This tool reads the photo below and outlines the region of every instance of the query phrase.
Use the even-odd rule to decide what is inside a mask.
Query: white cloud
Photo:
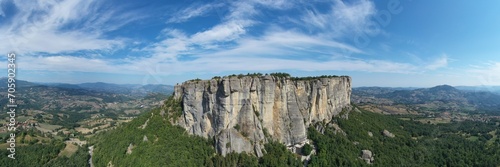
[[[196,34],[192,35],[191,40],[191,42],[201,45],[204,44],[209,44],[215,42],[221,42],[232,41],[239,38],[241,34],[242,35],[246,33],[246,32],[245,28],[249,25],[251,25],[251,21],[229,21],[224,23],[217,25],[206,31],[196,33]]]
[[[293,31],[278,30],[276,31],[270,31],[258,38],[247,38],[239,40],[234,48],[225,50],[213,54],[216,55],[220,55],[233,56],[237,55],[242,56],[260,56],[264,55],[285,56],[290,56],[294,55],[301,56],[308,56],[302,53],[320,53],[321,51],[325,51],[331,53],[341,50],[347,50],[354,53],[362,53],[362,51],[349,45],[315,36],[308,35]],[[323,48],[320,50],[317,48]]]
[[[103,49],[107,50],[122,46],[125,40],[118,38],[112,39],[107,39],[102,36],[105,32],[113,30],[139,18],[128,13],[124,13],[121,15],[114,15],[116,11],[112,10],[102,10],[98,9],[101,2],[93,0],[39,1],[35,3],[30,2],[28,3],[22,0],[14,0],[13,3],[16,7],[17,12],[12,17],[12,21],[5,24],[0,25],[0,36],[5,37],[0,43],[0,52],[15,51],[19,53],[34,53],[38,52],[57,53],[84,50],[99,50]],[[69,26],[71,25],[81,25],[79,26]]]
[[[0,16],[5,17],[5,13],[3,9],[4,8],[3,5],[6,1],[2,0],[0,2]]]
[[[285,0],[252,0],[256,3],[270,8],[281,9],[287,9],[293,7],[295,5],[293,1]]]
[[[128,70],[128,66],[118,65],[120,64],[114,64],[109,61],[101,59],[91,58],[85,58],[73,56],[63,55],[57,56],[48,56],[44,57],[40,56],[25,56],[18,58],[18,67],[24,70],[30,70],[51,71],[74,72],[93,72],[102,73],[100,72],[109,73],[118,73],[116,74],[125,73],[136,73],[136,72]]]
[[[282,59],[271,57],[201,57],[192,61],[182,61],[167,63],[158,63],[156,68],[163,70],[156,73],[170,74],[175,73],[210,72],[214,73],[228,71],[262,71],[285,70],[321,71],[335,70],[352,71],[380,72],[399,73],[414,73],[414,70],[418,67],[403,63],[397,63],[386,61],[375,60],[371,61],[357,60],[333,60],[318,62],[319,61]]]
[[[375,5],[370,1],[364,0],[360,0],[356,2],[349,3],[345,3],[340,0],[335,0],[333,4],[328,11],[322,13],[315,9],[306,9],[305,12],[301,18],[301,21],[295,21],[295,22],[309,27],[309,29],[319,29],[334,37],[337,37],[345,35],[352,35],[349,33],[374,33],[368,28],[370,21],[370,17],[376,13]]]
[[[168,18],[167,23],[179,23],[187,21],[192,18],[193,18],[205,15],[207,13],[215,8],[222,6],[219,4],[216,5],[212,4],[206,4],[202,5],[198,4],[194,4],[180,11],[175,14],[169,19]]]
[[[425,66],[425,69],[432,70],[434,70],[445,67],[448,65],[448,56],[446,55],[444,55],[442,56],[429,64]]]
[[[257,20],[263,7],[274,10],[286,10],[295,5],[289,1],[271,1],[265,0],[235,1],[224,6],[229,8],[218,24],[196,32],[187,33],[179,29],[165,28],[159,37],[157,42],[138,50],[145,51],[144,57],[131,57],[120,59],[109,59],[99,56],[85,58],[71,55],[66,52],[82,50],[108,50],[125,45],[125,39],[107,39],[102,36],[107,32],[116,29],[138,18],[126,13],[113,18],[114,11],[102,12],[96,8],[98,1],[82,1],[64,1],[60,3],[50,1],[19,7],[21,12],[15,16],[19,23],[14,23],[10,26],[0,26],[0,35],[10,34],[9,39],[14,39],[14,43],[20,49],[27,52],[49,52],[56,56],[26,56],[18,64],[25,70],[37,70],[71,72],[70,71],[127,74],[140,74],[163,75],[199,72],[254,71],[296,70],[311,71],[327,71],[332,70],[401,73],[413,73],[427,69],[433,70],[446,66],[448,61],[446,56],[425,67],[420,67],[407,63],[373,59],[353,59],[348,56],[339,56],[344,52],[364,54],[364,50],[342,42],[336,38],[348,34],[352,31],[364,31],[368,19],[374,12],[373,2],[363,1],[348,4],[337,0],[325,14],[312,9],[306,11],[300,21],[303,25],[319,28],[319,33],[304,32],[297,28],[283,28],[276,24],[264,24]],[[172,17],[166,22],[173,23],[181,23],[193,18],[205,15],[217,5],[192,5],[178,13],[179,17]],[[76,22],[81,22],[87,28],[65,29],[64,26]],[[256,35],[250,33],[255,25],[261,26],[261,32]],[[10,49],[9,42],[0,43],[0,51]],[[109,22],[120,22],[116,25],[108,28]],[[35,16],[31,14],[32,9],[40,12]],[[87,18],[83,22],[80,18]],[[187,55],[189,60],[183,59]]]
[[[469,70],[468,68],[467,72],[472,75],[471,78],[476,78],[478,83],[477,85],[490,85],[488,86],[495,85],[500,85],[500,62],[488,62],[490,63],[486,63],[479,66],[472,66]]]
[[[323,34],[313,35],[290,29],[284,29],[278,26],[267,28],[261,36],[246,35],[258,21],[251,17],[260,14],[257,5],[280,10],[294,5],[283,1],[256,1],[235,1],[229,5],[229,11],[220,23],[206,30],[188,35],[176,29],[165,29],[164,40],[147,48],[154,56],[129,64],[135,67],[145,65],[145,62],[162,62],[146,68],[158,74],[186,73],[195,72],[216,72],[238,70],[258,71],[273,70],[304,70],[308,71],[319,70],[335,70],[358,71],[403,73],[413,73],[419,68],[409,64],[378,60],[366,60],[338,59],[339,56],[333,56],[342,52],[357,53],[365,53],[361,50],[352,46],[335,40],[328,36],[322,36]],[[346,4],[337,0],[331,12],[326,15],[315,15],[317,25],[324,24],[329,27],[335,26],[328,19],[333,18],[340,21],[344,29],[361,27],[374,10],[372,2],[364,1],[353,4]],[[332,57],[323,61],[316,61],[312,55]],[[191,55],[192,59],[181,61],[181,55]],[[272,3],[277,3],[279,7],[271,7]],[[226,46],[222,49],[218,49],[218,44]],[[229,48],[224,42],[232,42]]]

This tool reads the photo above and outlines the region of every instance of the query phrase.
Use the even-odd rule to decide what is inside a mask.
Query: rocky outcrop
[[[361,157],[360,158],[364,160],[367,164],[372,164],[374,161],[373,153],[369,150],[362,150],[361,155]]]
[[[175,86],[174,98],[182,100],[183,114],[175,123],[185,128],[189,133],[215,139],[217,151],[224,155],[233,151],[254,153],[258,156],[262,156],[263,144],[267,142],[267,136],[288,146],[302,145],[307,139],[306,129],[311,123],[324,121],[328,122],[345,108],[350,106],[351,84],[351,78],[346,76],[301,79],[267,75],[263,76],[240,76],[217,78],[209,80],[191,80]]]
[[[126,154],[131,154],[134,147],[134,146],[131,142],[127,148]]]
[[[393,138],[396,136],[390,132],[389,131],[384,129],[382,132],[383,135],[387,137]]]

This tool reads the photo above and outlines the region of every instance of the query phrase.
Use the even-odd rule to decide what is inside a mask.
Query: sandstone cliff
[[[176,122],[190,133],[208,138],[214,138],[216,150],[224,155],[232,151],[254,153],[258,156],[262,156],[263,144],[267,142],[267,136],[290,147],[299,147],[307,141],[306,129],[311,123],[330,120],[341,112],[343,108],[350,106],[351,84],[351,78],[346,76],[338,77],[327,77],[302,80],[267,75],[259,76],[226,77],[208,80],[194,80],[185,82],[175,87],[174,98],[182,100],[183,114]]]

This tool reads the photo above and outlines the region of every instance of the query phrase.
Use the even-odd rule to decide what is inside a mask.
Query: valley
[[[500,94],[482,89],[473,87],[463,87],[460,89],[447,85],[442,85],[430,88],[416,88],[410,89],[394,88],[372,87],[362,87],[353,89],[352,101],[361,108],[371,111],[383,114],[404,116],[406,114],[408,119],[417,120],[426,123],[445,123],[467,121],[474,121],[487,122],[491,119],[500,119]]]
[[[64,149],[57,155],[65,157],[69,157],[77,153],[81,148],[85,152],[84,146],[86,146],[89,139],[96,134],[114,128],[118,125],[130,121],[139,115],[161,105],[164,100],[172,90],[170,86],[162,85],[121,85],[101,83],[90,83],[77,85],[67,84],[50,84],[34,83],[18,80],[18,86],[16,94],[19,97],[17,103],[19,107],[16,113],[16,121],[15,125],[17,129],[16,142],[18,147],[31,147],[39,144],[44,145],[55,142],[65,144]],[[1,113],[0,118],[0,138],[1,142],[0,147],[3,151],[8,147],[8,143],[5,143],[10,133],[7,128],[9,121],[8,113]],[[0,100],[3,104],[7,104],[6,94],[2,91]],[[6,79],[0,79],[0,82],[6,82]]]
[[[466,1],[364,0],[229,0],[201,1],[69,0],[28,1],[24,0],[0,0],[0,49],[3,71],[0,80],[0,167],[338,167],[500,167],[500,30],[500,1]]]
[[[95,166],[227,166],[391,166],[397,164],[401,166],[460,166],[464,165],[493,166],[500,164],[500,118],[498,114],[498,94],[481,91],[460,90],[447,85],[428,88],[388,88],[372,87],[350,88],[350,79],[342,76],[292,77],[285,73],[255,74],[215,77],[210,80],[190,80],[169,89],[173,93],[167,94],[155,92],[139,95],[117,89],[103,94],[104,90],[77,88],[67,85],[60,87],[28,83],[20,91],[25,90],[22,100],[24,106],[18,117],[18,131],[16,135],[17,153],[22,166],[58,166],[89,166],[89,161]],[[13,162],[1,157],[0,162],[8,164]],[[333,105],[347,104],[336,111]],[[4,151],[7,146],[3,141],[0,146]],[[296,105],[293,101],[302,101]],[[316,107],[305,107],[312,104]]]

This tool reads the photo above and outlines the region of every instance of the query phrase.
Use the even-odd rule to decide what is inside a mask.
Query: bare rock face
[[[182,115],[175,123],[184,127],[189,133],[215,139],[217,151],[224,155],[231,152],[242,152],[253,153],[261,157],[263,144],[267,142],[265,131],[273,140],[277,140],[288,146],[300,145],[307,141],[306,129],[311,123],[323,121],[329,122],[333,117],[338,115],[344,108],[350,107],[351,85],[351,78],[347,76],[309,79],[305,80],[293,80],[289,78],[266,75],[260,76],[227,77],[209,80],[194,80],[175,86],[174,98],[182,100],[183,111]]]

